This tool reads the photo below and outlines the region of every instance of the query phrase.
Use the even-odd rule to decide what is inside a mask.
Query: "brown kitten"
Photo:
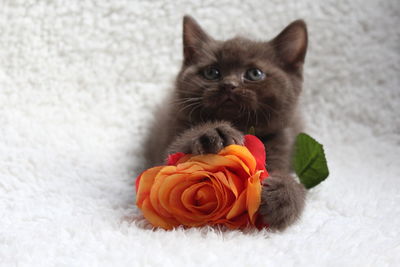
[[[291,23],[276,37],[268,42],[256,42],[242,37],[238,37],[225,41],[214,40],[191,17],[185,16],[183,23],[183,39],[184,61],[176,82],[176,86],[171,100],[160,110],[145,147],[146,157],[149,166],[161,164],[168,153],[181,152],[198,154],[209,153],[216,153],[225,146],[232,144],[242,144],[243,136],[253,125],[256,135],[265,143],[267,154],[267,168],[271,176],[263,184],[260,212],[264,221],[273,229],[283,230],[298,219],[304,206],[306,192],[303,186],[296,182],[291,175],[291,155],[294,138],[301,129],[301,121],[298,109],[298,99],[302,86],[302,69],[307,47],[307,32],[305,23],[300,20]]]

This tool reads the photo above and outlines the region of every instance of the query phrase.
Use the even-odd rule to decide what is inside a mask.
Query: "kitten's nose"
[[[232,90],[238,87],[238,83],[235,81],[229,80],[231,81],[224,81],[222,85],[222,88],[226,90]]]

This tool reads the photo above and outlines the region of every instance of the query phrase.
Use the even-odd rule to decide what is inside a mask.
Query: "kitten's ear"
[[[278,36],[274,38],[271,42],[277,53],[279,58],[282,60],[285,65],[289,67],[296,68],[301,67],[304,62],[305,57],[307,49],[308,39],[307,28],[305,22],[302,20],[296,20],[287,26]]]
[[[212,39],[199,25],[191,16],[186,15],[183,19],[183,43],[184,61],[186,65],[193,61],[196,55],[202,48],[202,44],[209,42]]]

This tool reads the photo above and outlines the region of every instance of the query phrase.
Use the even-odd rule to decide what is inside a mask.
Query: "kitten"
[[[145,146],[145,154],[149,166],[161,164],[169,153],[179,152],[199,154],[216,153],[225,146],[232,144],[243,144],[243,135],[253,126],[256,134],[265,143],[267,154],[267,166],[270,176],[263,184],[260,211],[263,221],[269,224],[271,229],[283,230],[298,219],[304,206],[306,192],[303,186],[295,181],[291,174],[291,154],[295,136],[301,131],[302,125],[298,107],[298,98],[302,88],[302,70],[307,48],[307,31],[305,23],[301,20],[295,21],[288,26],[276,37],[268,42],[258,42],[239,37],[224,41],[214,40],[189,15],[183,18],[183,46],[184,58],[182,67],[177,77],[175,88],[170,100],[158,111],[157,120],[152,129]]]

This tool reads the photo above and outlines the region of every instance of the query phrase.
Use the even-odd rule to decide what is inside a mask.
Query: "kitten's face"
[[[211,38],[190,18],[185,18],[184,25],[184,47],[185,61],[177,80],[177,102],[183,112],[192,122],[210,120],[227,120],[232,122],[240,129],[245,130],[252,126],[262,126],[272,128],[277,128],[286,123],[297,104],[297,99],[301,89],[301,68],[305,53],[305,44],[290,47],[301,51],[302,55],[294,55],[284,47],[279,47],[286,50],[283,58],[280,53],[278,45],[282,46],[282,41],[293,40],[293,31],[289,32],[291,36],[278,36],[280,40],[268,42],[256,42],[242,38],[236,38],[226,41],[218,41]],[[306,42],[306,35],[303,34],[303,42]],[[287,56],[293,62],[287,63]]]

